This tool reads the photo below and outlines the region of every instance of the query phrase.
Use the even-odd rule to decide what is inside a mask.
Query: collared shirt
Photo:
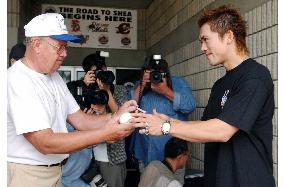
[[[172,85],[174,93],[174,97],[173,101],[170,100],[163,95],[157,93],[152,91],[148,91],[148,92],[142,95],[139,107],[144,110],[148,113],[152,113],[153,109],[157,109],[157,112],[165,114],[172,118],[183,120],[188,120],[188,115],[193,112],[196,106],[196,102],[192,94],[192,91],[186,80],[180,77],[172,76]],[[146,166],[150,161],[155,160],[160,160],[160,161],[164,159],[164,148],[165,144],[172,136],[148,136],[139,134],[137,128],[134,132],[130,146],[132,147],[136,158],[143,161]],[[134,90],[130,91],[130,97],[133,98]]]
[[[140,182],[138,186],[139,187],[182,187],[182,185],[175,176],[169,168],[159,161],[152,161],[145,169],[143,173],[142,174]]]
[[[119,164],[123,162],[125,162],[126,158],[125,143],[124,139],[121,140],[111,144],[107,144],[107,149],[108,157],[110,164]],[[122,85],[114,85],[114,91],[113,96],[120,107],[125,102],[128,100],[127,96],[127,92],[126,88]]]

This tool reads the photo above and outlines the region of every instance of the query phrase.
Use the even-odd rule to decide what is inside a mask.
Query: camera
[[[86,104],[87,105],[95,104],[106,105],[108,102],[109,96],[107,92],[108,91],[102,90],[92,90],[88,89],[87,92],[88,93],[83,93],[84,101]]]
[[[91,184],[91,187],[107,187],[107,184],[106,183],[100,174],[97,174],[93,179],[90,184]]]
[[[105,58],[109,57],[109,52],[101,51],[96,51],[95,58],[95,60],[93,59],[96,63],[92,65],[95,65],[97,69],[94,72],[95,75],[97,79],[101,80],[102,82],[106,84],[111,85],[115,79],[115,76],[112,71],[105,71],[102,69],[105,65]]]
[[[162,78],[164,78],[166,74],[166,73],[158,71],[159,70],[153,70],[155,71],[151,71],[150,74],[150,79],[151,83],[156,84],[163,82]]]
[[[85,171],[80,177],[84,182],[91,185],[91,187],[107,187],[107,184],[102,177],[100,173],[99,168],[97,162],[96,162],[94,157],[93,157],[89,166]]]
[[[165,78],[168,72],[168,66],[166,61],[161,58],[161,55],[153,55],[151,56],[150,56],[145,59],[145,63],[142,67],[142,70],[151,70],[150,75],[150,82],[154,84],[157,84],[163,82],[163,78]]]
[[[104,71],[100,69],[98,69],[94,72],[95,74],[97,79],[101,80],[102,82],[106,84],[111,85],[115,79],[115,77],[112,71]]]
[[[83,89],[82,87],[77,87],[76,101],[78,102],[82,110],[86,108],[88,109],[92,106],[90,105],[93,104],[106,105],[107,104],[109,99],[109,95],[108,95],[107,91],[103,90],[99,90],[87,89],[88,88]]]

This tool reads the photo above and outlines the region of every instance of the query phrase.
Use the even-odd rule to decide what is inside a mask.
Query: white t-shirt
[[[34,165],[46,165],[58,163],[69,156],[66,154],[49,154],[45,155],[41,153],[29,142],[24,138],[23,134],[50,128],[55,132],[68,132],[66,128],[66,123],[67,115],[74,113],[80,109],[63,80],[57,72],[47,75],[36,72],[24,65],[21,61],[17,61],[13,66],[8,69],[7,78],[7,95],[8,97],[7,104],[7,160],[10,162]]]

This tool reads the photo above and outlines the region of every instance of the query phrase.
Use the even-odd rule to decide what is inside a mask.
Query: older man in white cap
[[[7,140],[8,148],[7,152],[8,166],[8,186],[49,186],[59,186],[62,168],[62,161],[68,157],[68,153],[74,152],[88,146],[107,141],[111,142],[116,141],[130,134],[133,129],[132,124],[117,125],[121,113],[134,111],[137,106],[135,101],[126,102],[119,110],[116,114],[101,115],[99,116],[88,115],[81,111],[62,79],[56,71],[60,66],[67,55],[67,42],[77,42],[80,40],[75,36],[69,35],[65,25],[62,15],[55,13],[47,13],[35,17],[24,27],[26,39],[26,51],[25,56],[12,66],[8,71],[7,130]],[[67,133],[66,125],[66,121],[73,125],[78,131],[71,133]]]

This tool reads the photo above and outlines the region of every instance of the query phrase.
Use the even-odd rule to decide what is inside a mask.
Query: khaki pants
[[[47,167],[45,166],[37,166],[20,164],[8,162],[7,165],[7,186],[10,187],[60,187],[61,185],[61,181],[62,167],[60,166]]]

